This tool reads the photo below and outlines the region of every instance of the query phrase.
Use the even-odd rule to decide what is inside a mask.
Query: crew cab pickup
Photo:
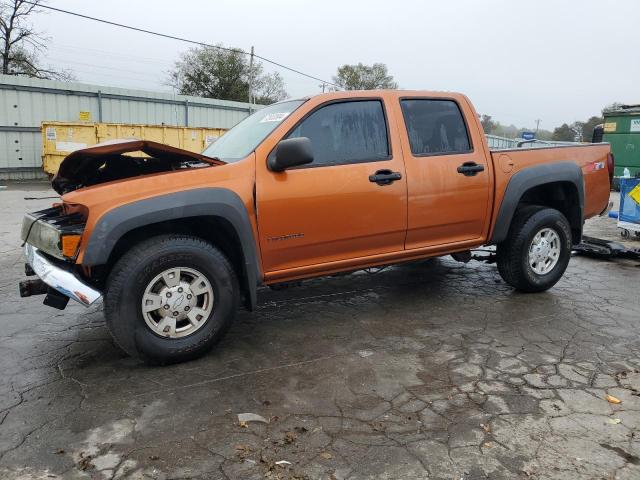
[[[475,247],[495,244],[497,268],[505,281],[522,292],[539,292],[550,288],[561,278],[570,259],[572,245],[580,242],[584,220],[607,210],[614,161],[608,144],[490,150],[474,108],[466,96],[454,93],[380,90],[331,93],[269,105],[246,118],[199,155],[152,142],[132,140],[101,144],[69,154],[52,183],[62,199],[49,209],[25,215],[23,229],[28,275],[39,277],[21,283],[21,295],[46,294],[45,303],[63,309],[70,297],[88,307],[104,297],[105,320],[117,343],[130,354],[151,362],[166,363],[194,358],[213,346],[227,330],[241,301],[249,310],[256,306],[258,286],[280,284],[308,278],[450,254],[463,261]]]

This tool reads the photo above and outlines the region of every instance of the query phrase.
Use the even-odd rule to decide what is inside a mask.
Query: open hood
[[[66,193],[84,187],[120,179],[187,168],[195,168],[210,165],[223,165],[223,161],[196,153],[147,140],[136,140],[124,139],[105,142],[70,153],[61,163],[59,169],[52,182],[53,189],[60,194]],[[147,157],[136,157],[125,154],[134,152],[142,152]]]

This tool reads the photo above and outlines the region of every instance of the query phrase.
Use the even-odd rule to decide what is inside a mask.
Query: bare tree
[[[46,79],[69,80],[73,79],[73,75],[67,70],[61,71],[42,66],[39,61],[38,55],[44,52],[46,38],[40,33],[35,30],[29,21],[29,17],[39,11],[37,7],[42,4],[44,0],[33,0],[28,2],[24,0],[0,0],[0,44],[2,59],[2,74],[25,76]]]
[[[262,74],[262,64],[258,64],[254,66],[253,79],[254,77],[254,103],[267,105],[285,99],[288,95],[285,88],[285,83],[281,75],[277,72]]]

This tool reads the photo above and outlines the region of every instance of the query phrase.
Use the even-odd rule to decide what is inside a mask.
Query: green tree
[[[338,68],[337,73],[333,78],[333,82],[346,90],[363,90],[386,89],[394,89],[398,88],[398,84],[394,81],[393,76],[388,74],[387,66],[382,63],[375,63],[370,66],[359,63],[353,65],[345,64]]]
[[[545,129],[539,129],[536,134],[536,138],[539,140],[551,140],[554,133],[550,131]]]
[[[575,141],[576,133],[566,122],[559,127],[555,128],[552,136],[552,140],[559,141],[564,141],[571,142]]]
[[[582,132],[583,141],[587,142],[591,142],[593,136],[593,132],[596,126],[603,123],[604,119],[600,116],[591,116],[587,121],[583,123],[582,128],[583,134]]]
[[[484,114],[483,113],[480,117],[480,121],[483,128],[485,134],[491,134],[494,130],[497,125],[492,119],[492,116]]]
[[[168,83],[175,88],[180,94],[200,96],[210,98],[247,102],[249,98],[249,85],[252,81],[252,87],[254,103],[263,104],[269,104],[284,99],[287,95],[282,77],[276,72],[264,75],[262,63],[255,61],[252,69],[247,55],[239,49],[227,49],[218,44],[218,47],[195,47],[182,54],[169,73]]]

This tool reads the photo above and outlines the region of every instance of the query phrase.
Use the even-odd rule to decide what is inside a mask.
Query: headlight
[[[63,260],[76,259],[84,225],[84,221],[80,221],[77,215],[63,215],[60,208],[52,208],[25,215],[22,227],[22,240],[43,252]]]
[[[53,226],[44,222],[35,219],[35,223],[30,227],[30,231],[27,238],[28,242],[46,253],[55,254],[56,251],[61,253],[58,246],[60,242],[60,232]]]

